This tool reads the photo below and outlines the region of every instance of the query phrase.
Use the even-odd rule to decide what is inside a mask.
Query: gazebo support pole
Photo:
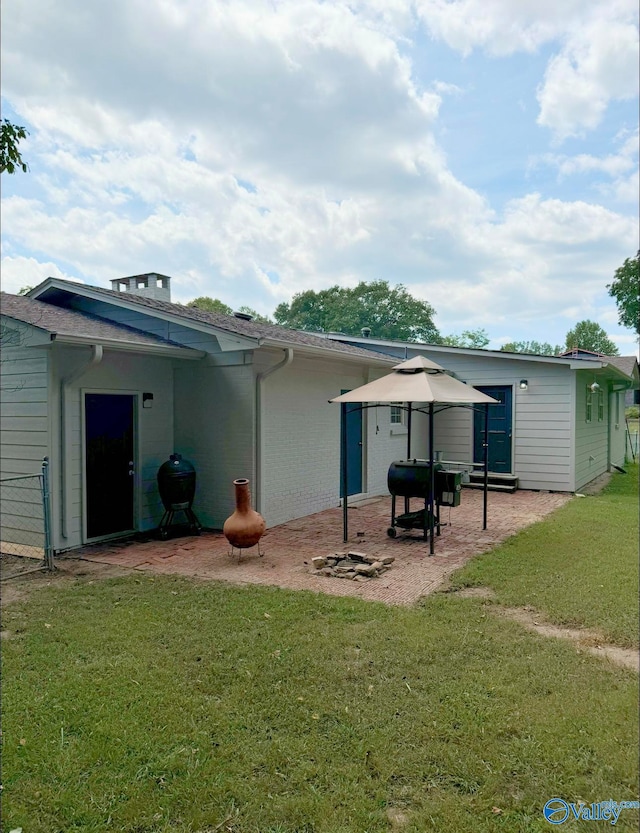
[[[434,505],[435,483],[434,460],[434,428],[433,423],[434,409],[433,402],[429,402],[429,457],[430,487],[428,500],[429,528],[430,556],[434,554]]]
[[[348,484],[347,449],[347,403],[342,402],[341,405],[341,488],[343,507],[343,542],[347,544],[348,538],[348,502],[347,498]]]
[[[487,530],[487,505],[488,483],[488,421],[489,405],[487,402],[484,406],[484,441],[483,445],[484,457],[483,500],[483,530]]]
[[[411,445],[412,423],[412,403],[408,401],[407,422],[407,460],[411,460]],[[406,515],[410,510],[410,498],[405,496],[404,503],[404,511]]]

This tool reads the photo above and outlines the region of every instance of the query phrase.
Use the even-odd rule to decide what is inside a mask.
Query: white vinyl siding
[[[40,474],[42,458],[49,454],[49,426],[48,383],[49,349],[35,344],[43,338],[34,328],[23,326],[18,344],[3,346],[0,367],[2,395],[0,401],[0,421],[2,450],[0,476],[5,477],[23,474]]]
[[[453,356],[445,358],[447,369],[453,371],[459,379],[476,387],[495,385],[513,386],[512,471],[519,479],[519,486],[526,489],[571,490],[571,436],[573,417],[571,386],[571,371],[567,366],[538,363],[528,365],[527,372],[523,373],[521,363],[515,360],[467,356]],[[434,441],[436,450],[443,451],[445,459],[471,460],[473,453],[473,416],[469,409],[451,408],[436,416]],[[527,391],[519,389],[519,380],[526,377],[528,381]],[[442,356],[425,352],[426,356],[442,363]]]
[[[519,479],[520,487],[526,489],[572,491],[574,402],[573,373],[567,365],[544,361],[526,362],[506,356],[502,358],[481,355],[477,356],[452,351],[446,354],[425,347],[382,348],[401,359],[422,355],[440,364],[462,381],[476,387],[496,385],[513,388],[512,471]],[[473,413],[469,408],[453,407],[437,413],[434,420],[434,451],[441,451],[444,459],[469,463],[473,461]],[[427,440],[417,432],[426,430],[426,419],[422,428],[414,422],[412,445],[417,456],[427,455]],[[528,390],[520,390],[519,383],[525,377],[528,382]]]
[[[50,454],[48,384],[49,350],[37,344],[43,341],[42,333],[28,326],[20,326],[19,335],[13,342],[3,344],[0,366],[1,381],[0,412],[1,459],[0,478],[41,474],[43,458]],[[44,538],[39,539],[30,520],[25,524],[25,516],[41,517],[42,507],[38,482],[28,479],[13,482],[10,487],[3,488],[3,503],[0,509],[0,540],[44,546]]]
[[[593,381],[593,373],[589,371],[577,371],[575,384],[577,389],[575,418],[576,424],[575,447],[575,490],[579,489],[584,485],[608,470],[608,420],[607,397],[603,397],[603,419],[598,419],[598,392],[592,393],[589,387]],[[591,401],[592,420],[587,422],[588,405]]]
[[[79,546],[83,541],[83,458],[84,454],[82,430],[83,412],[83,391],[135,394],[138,398],[134,428],[136,455],[136,502],[135,509],[136,529],[143,531],[155,528],[161,519],[163,509],[157,487],[157,470],[173,451],[173,389],[172,360],[168,358],[151,357],[105,350],[102,362],[91,368],[68,388],[66,398],[66,415],[69,441],[66,450],[66,539],[61,534],[61,504],[57,493],[53,508],[55,549]],[[60,447],[60,379],[87,361],[90,355],[88,348],[58,347],[54,353],[55,382],[53,389],[55,406],[53,410],[56,440],[54,447],[57,452]],[[153,408],[142,408],[141,396],[143,392],[153,392]],[[53,458],[53,471],[60,471],[59,452]]]

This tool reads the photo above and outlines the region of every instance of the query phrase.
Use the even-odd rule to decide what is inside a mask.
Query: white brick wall
[[[265,380],[263,396],[264,414],[263,479],[262,511],[269,526],[339,505],[340,477],[340,405],[328,403],[343,390],[356,388],[369,381],[368,368],[349,367],[345,362],[326,362],[295,357],[293,363]],[[403,434],[390,436],[389,408],[379,407],[377,422],[374,409],[363,413],[363,490],[372,495],[387,493],[386,476],[390,461],[404,456],[406,438]]]

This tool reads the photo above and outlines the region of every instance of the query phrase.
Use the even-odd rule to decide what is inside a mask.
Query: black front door
[[[85,394],[85,451],[86,519],[87,539],[131,531],[134,527],[134,396],[121,394]]]
[[[511,386],[477,386],[478,390],[497,400],[498,404],[488,405],[488,470],[497,473],[511,473],[512,469],[512,390]],[[483,442],[484,430],[484,419],[483,406],[479,406],[474,415],[474,462],[482,462],[484,458]]]

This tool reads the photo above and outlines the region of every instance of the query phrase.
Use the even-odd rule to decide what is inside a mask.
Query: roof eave
[[[145,344],[137,342],[126,342],[115,339],[92,336],[76,335],[60,333],[51,333],[51,340],[59,344],[74,346],[87,346],[99,344],[108,350],[145,354],[190,360],[197,360],[203,358],[207,353],[186,347],[158,344]]]
[[[397,357],[387,357],[372,352],[368,355],[353,354],[348,352],[334,349],[330,347],[322,347],[302,344],[298,342],[291,342],[284,339],[262,338],[260,342],[259,346],[277,348],[282,349],[287,348],[291,348],[297,353],[322,357],[329,359],[352,361],[368,365],[378,365],[382,367],[386,367],[393,366],[397,361]]]

